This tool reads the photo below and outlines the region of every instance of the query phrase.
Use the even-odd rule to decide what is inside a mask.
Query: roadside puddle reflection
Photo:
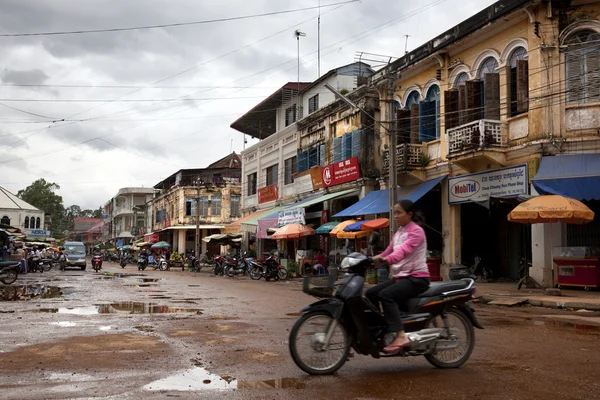
[[[36,312],[57,313],[62,314],[83,315],[106,314],[167,314],[192,313],[201,314],[203,309],[195,308],[181,308],[158,305],[152,303],[130,302],[123,302],[119,303],[103,304],[91,306],[66,308],[67,307],[55,308],[43,308],[32,310],[25,310],[23,311]]]
[[[253,389],[270,388],[293,389],[301,389],[306,388],[306,382],[300,379],[294,378],[280,378],[282,379],[277,379],[261,381],[238,381],[238,389]]]
[[[206,390],[226,390],[238,388],[238,383],[235,379],[228,377],[221,377],[217,375],[209,373],[206,369],[199,367],[195,367],[163,379],[152,382],[144,386],[145,390],[159,391],[164,390],[191,391]]]
[[[538,320],[534,320],[533,323],[536,326],[543,326],[548,327],[563,328],[574,329],[576,334],[591,335],[600,335],[600,326],[591,325],[574,322],[570,322],[558,320],[544,320],[546,321]]]
[[[30,300],[36,298],[44,299],[61,297],[64,293],[60,287],[47,285],[13,285],[11,286],[4,286],[0,287],[0,298],[4,301],[21,301]]]

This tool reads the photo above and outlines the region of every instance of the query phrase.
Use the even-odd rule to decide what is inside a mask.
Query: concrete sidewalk
[[[560,295],[550,295],[543,289],[533,289],[523,288],[517,291],[516,283],[487,283],[477,282],[477,295],[481,302],[498,305],[514,306],[522,304],[529,304],[535,306],[564,309],[584,309],[594,311],[600,311],[600,291],[585,291],[582,289],[552,289],[552,291],[560,293]]]

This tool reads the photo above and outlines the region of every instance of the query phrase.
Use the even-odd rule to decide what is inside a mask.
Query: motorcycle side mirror
[[[372,232],[369,238],[369,244],[370,246],[374,246],[378,244],[380,239],[380,237],[379,233],[374,231],[375,232]]]

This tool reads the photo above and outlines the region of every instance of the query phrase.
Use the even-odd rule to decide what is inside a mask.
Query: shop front
[[[477,257],[481,259],[479,266],[491,270],[494,278],[518,280],[521,259],[531,260],[531,228],[527,225],[517,224],[509,222],[507,217],[511,210],[522,201],[528,198],[528,168],[525,164],[517,166],[454,177],[448,179],[448,205],[453,206],[460,206],[460,224],[462,264],[470,267],[474,265]]]

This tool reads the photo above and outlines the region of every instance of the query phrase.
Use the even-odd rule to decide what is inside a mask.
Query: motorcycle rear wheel
[[[160,265],[159,268],[162,271],[166,271],[167,269],[167,265],[168,264],[164,263]]]
[[[249,275],[252,280],[260,280],[262,276],[262,272],[257,268],[253,268]]]
[[[18,272],[15,270],[9,270],[8,272],[7,270],[6,277],[1,279],[0,280],[1,282],[8,285],[9,284],[11,284],[17,280],[18,276]]]
[[[230,266],[228,268],[226,265],[225,270],[225,274],[229,277],[234,277],[236,273],[235,272],[235,268]]]
[[[425,355],[426,360],[437,368],[447,369],[452,368],[457,368],[464,364],[469,358],[474,348],[475,340],[474,329],[472,323],[464,313],[454,308],[447,310],[448,321],[451,328],[459,329],[458,336],[459,345],[456,349],[435,351],[429,354]],[[430,322],[428,327],[444,327],[443,320],[438,316]]]
[[[46,272],[51,270],[53,266],[51,263],[44,263],[42,266],[43,271],[47,271]]]
[[[292,358],[298,367],[307,373],[313,375],[327,375],[332,374],[342,367],[348,358],[350,350],[350,339],[342,324],[337,323],[332,336],[328,349],[323,350],[323,342],[329,329],[331,323],[335,321],[331,315],[323,311],[317,311],[304,314],[294,325],[290,333],[289,342],[289,347]],[[324,359],[322,363],[318,361],[320,354]]]

